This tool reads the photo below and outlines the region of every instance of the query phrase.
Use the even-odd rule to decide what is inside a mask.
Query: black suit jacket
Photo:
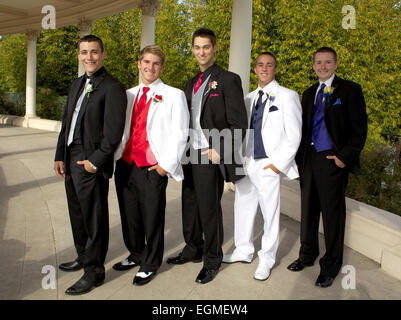
[[[83,147],[86,158],[81,160],[88,160],[97,167],[98,172],[102,172],[105,178],[111,178],[113,171],[113,155],[121,140],[125,123],[125,119],[127,100],[125,88],[118,80],[114,78],[102,67],[93,76],[93,84],[94,90],[90,94],[86,94],[81,106],[77,121],[80,125],[80,130],[79,134]],[[55,161],[64,161],[64,170],[69,175],[69,161],[66,150],[69,131],[74,110],[82,88],[86,79],[85,75],[76,79],[72,84],[70,88],[65,109],[60,132],[56,149]]]
[[[214,148],[222,158],[219,167],[226,182],[235,181],[242,177],[236,169],[242,166],[240,161],[234,161],[239,159],[238,154],[240,150],[242,141],[247,128],[247,115],[240,77],[237,74],[224,70],[215,64],[211,68],[211,74],[209,79],[209,83],[216,81],[217,84],[216,89],[211,89],[207,83],[202,100],[201,111],[200,124],[209,142],[209,148]],[[230,131],[231,144],[231,151],[229,156],[225,158],[224,141],[223,135],[218,139],[213,139],[213,135],[208,131],[216,128],[219,134],[223,133],[225,129]],[[188,81],[185,92],[189,108],[191,108],[192,92],[194,86],[198,79],[199,75],[196,75]],[[234,138],[239,136],[234,134],[234,129],[240,129],[242,133],[239,138],[234,141]],[[234,156],[235,152],[238,155]]]
[[[337,157],[346,165],[346,169],[353,173],[360,174],[360,167],[359,156],[364,146],[367,134],[367,121],[366,106],[362,90],[359,84],[335,76],[332,85],[334,90],[330,98],[326,100],[324,112],[324,119],[329,137],[334,146]],[[313,107],[316,93],[319,83],[317,83],[309,88],[303,93],[302,100],[303,117],[302,138],[300,146],[296,157],[296,161],[302,174],[305,161],[306,151],[311,142],[312,127]]]

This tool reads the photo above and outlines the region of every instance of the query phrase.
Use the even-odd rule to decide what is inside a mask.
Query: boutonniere
[[[274,102],[274,101],[276,97],[271,95],[268,95],[268,99],[272,102]]]
[[[215,90],[216,89],[218,84],[217,81],[213,81],[209,83],[209,88]]]
[[[162,101],[162,96],[158,95],[155,95],[153,99],[153,102],[157,103],[161,101]]]
[[[89,98],[91,93],[97,89],[93,87],[93,83],[89,82],[86,89],[87,94],[87,98]]]
[[[324,88],[324,95],[323,93],[325,100],[330,101],[331,96],[335,89],[334,87],[328,86]]]

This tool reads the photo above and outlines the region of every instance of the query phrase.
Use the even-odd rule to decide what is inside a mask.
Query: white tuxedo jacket
[[[302,111],[299,96],[296,92],[281,86],[274,79],[264,90],[272,98],[267,101],[265,107],[262,122],[262,138],[265,151],[271,163],[286,176],[291,179],[299,178],[298,170],[295,161],[295,157],[301,140],[302,128]],[[259,97],[258,93],[258,89],[245,96],[245,104],[250,113],[248,118],[250,122],[253,107]],[[245,166],[248,159],[245,156]]]
[[[160,80],[155,88],[151,103],[149,109],[146,128],[150,147],[160,167],[167,171],[169,176],[178,181],[182,181],[184,177],[181,164],[181,160],[187,143],[189,123],[189,110],[187,106],[187,101],[183,91],[165,84]],[[127,106],[125,127],[122,140],[114,155],[115,160],[120,159],[126,144],[129,139],[132,113],[135,100],[140,87],[139,85],[126,91],[127,95]],[[161,101],[155,103],[154,98],[155,95],[162,96]]]

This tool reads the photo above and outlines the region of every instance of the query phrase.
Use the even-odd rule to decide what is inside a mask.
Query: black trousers
[[[221,200],[224,188],[224,180],[218,166],[200,158],[208,155],[201,155],[199,150],[194,152],[191,148],[191,152],[198,158],[198,163],[207,163],[205,164],[198,164],[190,163],[183,166],[184,178],[182,185],[182,210],[183,232],[186,245],[182,252],[183,256],[191,258],[203,256],[204,267],[212,269],[219,269],[223,256],[222,247],[224,235],[223,228],[223,221],[221,204]]]
[[[166,190],[168,182],[168,177],[159,175],[156,170],[148,171],[148,167],[142,167],[138,168],[134,161],[131,166],[121,159],[117,161],[115,173],[115,183],[120,211],[122,230],[124,242],[131,255],[132,260],[139,262],[141,266],[139,271],[144,272],[154,272],[159,268],[162,262],[164,249],[164,230],[165,222]]]
[[[65,185],[71,224],[74,242],[78,255],[77,260],[84,264],[84,269],[86,274],[100,274],[105,273],[104,264],[108,248],[109,234],[108,200],[109,180],[104,178],[101,172],[93,174],[86,171],[83,165],[79,165],[75,162],[86,159],[85,158],[81,144],[66,148],[70,158],[69,165],[70,173],[65,176]]]
[[[313,263],[319,254],[318,233],[320,214],[322,211],[322,216],[326,250],[325,254],[319,261],[321,270],[319,274],[335,277],[339,272],[341,268],[343,260],[344,237],[346,216],[345,193],[348,180],[348,170],[339,168],[334,161],[325,157],[336,154],[330,150],[317,153],[313,146],[309,146],[304,169],[301,175],[300,183],[301,187],[301,245],[299,259],[305,263]]]

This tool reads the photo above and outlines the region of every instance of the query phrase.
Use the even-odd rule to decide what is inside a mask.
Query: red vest
[[[134,103],[131,120],[130,138],[128,140],[123,152],[122,157],[124,161],[131,165],[134,160],[136,165],[135,166],[140,167],[156,165],[158,164],[156,159],[150,147],[148,140],[146,127],[147,123],[147,118],[150,105],[152,101],[151,97],[143,109],[139,111],[138,98],[138,94]]]

